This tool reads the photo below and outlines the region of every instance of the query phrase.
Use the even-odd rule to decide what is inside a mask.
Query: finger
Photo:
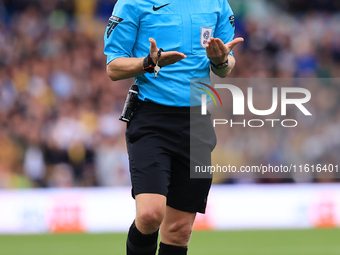
[[[223,54],[222,53],[222,52],[219,47],[215,39],[213,40],[212,41],[212,48],[213,52],[215,55],[217,57]]]
[[[187,58],[187,56],[183,53],[182,53],[175,51],[171,51],[167,52],[162,52],[162,56],[167,57],[174,56],[178,56],[183,58]]]
[[[212,36],[208,41],[207,44],[207,48],[213,49],[212,48],[212,43],[214,39]]]
[[[185,56],[173,55],[172,56],[168,56],[164,58],[161,62],[164,63],[173,63],[177,62],[186,58],[186,56],[184,57]]]
[[[150,43],[150,52],[156,52],[154,51],[158,52],[159,49],[157,47],[156,41],[152,38],[149,39]]]
[[[183,58],[183,57],[175,55],[176,56],[172,56],[165,59],[160,64],[164,66],[168,65],[173,64],[182,60]]]
[[[177,56],[173,58],[173,61],[177,62],[185,58],[178,56]]]
[[[177,62],[183,59],[187,58],[188,57],[184,54],[179,52],[173,51],[169,52],[163,52],[161,57],[160,64],[161,66],[165,66],[176,63]]]
[[[206,52],[208,57],[211,57],[212,56],[212,52],[210,44],[209,43],[206,47]]]
[[[216,50],[215,50],[213,41],[211,41],[209,46],[211,54],[212,57],[216,57]]]
[[[218,38],[216,39],[215,40],[219,48],[223,54],[227,54],[228,53],[228,49],[224,43],[221,39]]]
[[[210,49],[210,50],[213,54],[213,39],[210,39],[208,42],[208,43],[206,48]]]
[[[227,47],[231,50],[239,43],[244,41],[244,39],[240,37],[236,38],[232,41],[226,44]]]

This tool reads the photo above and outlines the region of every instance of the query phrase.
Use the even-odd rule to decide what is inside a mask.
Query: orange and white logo
[[[49,228],[50,232],[55,233],[80,233],[85,232],[83,217],[83,209],[80,204],[76,201],[72,200],[73,201],[62,201],[58,200],[52,208],[50,218],[49,224]]]

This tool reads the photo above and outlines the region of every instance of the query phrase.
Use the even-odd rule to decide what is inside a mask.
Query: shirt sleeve
[[[227,0],[222,0],[221,3],[221,12],[219,17],[217,26],[216,28],[214,37],[220,39],[225,43],[231,42],[234,38],[235,36],[235,17],[233,12]],[[231,50],[230,54],[233,55],[233,53]]]
[[[139,18],[136,5],[136,1],[128,0],[118,0],[114,8],[112,15],[109,20],[104,37],[104,53],[107,57],[107,64],[108,64],[115,59],[121,57],[132,57],[132,50],[135,44],[139,25]]]

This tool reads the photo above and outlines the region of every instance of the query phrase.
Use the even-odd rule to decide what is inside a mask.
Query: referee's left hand
[[[188,57],[184,54],[176,51],[170,51],[166,52],[162,52],[161,57],[159,61],[159,66],[163,66],[162,67],[170,65],[182,60],[183,59],[187,58]],[[150,43],[150,55],[154,63],[156,63],[157,59],[157,54],[159,50],[159,49],[157,46],[156,41],[152,38],[149,39]]]
[[[236,38],[232,41],[228,43],[224,44],[224,43],[221,39],[212,37],[209,41],[207,46],[206,49],[207,56],[210,60],[212,62],[216,65],[218,65],[227,61],[228,56],[230,52],[237,44],[244,41],[244,39],[240,37]]]

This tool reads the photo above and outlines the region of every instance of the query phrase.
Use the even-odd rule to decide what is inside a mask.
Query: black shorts
[[[183,107],[172,107],[160,105],[148,102],[141,102],[139,107],[134,113],[131,122],[127,125],[126,136],[129,157],[132,186],[132,196],[140,194],[159,194],[167,197],[167,205],[175,209],[188,212],[196,212],[205,213],[207,198],[211,185],[212,178],[198,179],[190,178],[190,160],[202,165],[211,165],[211,153],[216,144],[216,136],[210,119],[210,115],[201,116],[200,111],[200,107],[196,107],[199,118],[195,118],[195,125],[199,125],[202,134],[195,134],[201,137],[202,144],[200,144],[200,156],[194,159],[190,159],[190,112],[195,108]]]

